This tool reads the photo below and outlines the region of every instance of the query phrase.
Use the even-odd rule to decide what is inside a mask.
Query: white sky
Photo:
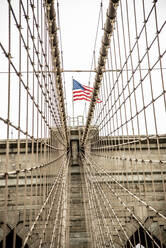
[[[60,0],[59,3],[60,20],[61,24],[62,39],[63,53],[64,65],[64,69],[79,70],[90,70],[92,61],[95,40],[99,15],[101,0],[86,0],[82,1],[74,0],[66,1],[68,0]],[[90,73],[86,72],[75,73],[65,73],[65,78],[67,98],[68,110],[68,114],[72,117],[72,107],[71,109],[72,101],[72,77],[78,81],[83,84],[88,85]],[[78,101],[74,103],[74,108],[75,116],[82,115],[84,108],[85,101]],[[99,48],[101,45],[101,39],[103,32],[100,18],[100,22],[97,47]],[[105,20],[105,16],[106,10],[108,6],[109,0],[103,0],[103,9],[104,15],[103,19]],[[90,84],[93,85],[94,73],[92,73]],[[98,58],[98,54],[96,54],[96,58]]]
[[[93,53],[94,44],[100,7],[100,0],[82,1],[74,0],[68,1],[64,0],[60,0],[59,3],[62,37],[63,49],[64,69],[90,69]],[[65,78],[67,98],[68,114],[72,117],[72,97],[71,92],[72,84],[72,76],[81,83],[88,85],[89,81],[89,73],[65,73]],[[155,105],[156,109],[157,121],[159,132],[166,133],[165,122],[166,124],[166,114],[164,108],[163,100],[160,98],[158,102]],[[164,23],[166,10],[166,0],[157,1],[158,24],[159,28]],[[152,73],[153,79],[153,90],[154,98],[158,96],[162,90],[160,75],[159,70]],[[155,18],[153,13],[147,25],[148,38],[149,44],[155,36]],[[138,28],[138,33],[141,29],[143,24],[143,18],[142,1],[138,2],[136,1],[137,8]],[[131,32],[131,45],[133,45],[135,41],[135,31],[133,9],[130,13],[130,7],[133,8],[132,3],[131,6],[129,4],[129,13],[131,20],[130,24]],[[151,105],[147,111],[149,133],[155,133],[153,115]],[[147,79],[143,82],[146,105],[149,103],[151,98],[150,94],[150,85]],[[74,111],[76,116],[84,114],[84,101],[74,103]],[[150,52],[151,65],[153,65],[157,58],[158,52],[157,42],[156,42]],[[101,39],[103,35],[102,25],[100,18],[99,33],[97,43],[96,62],[98,59],[99,55],[98,51],[101,46]],[[161,53],[165,50],[165,41],[164,34],[166,34],[166,30],[164,29],[160,39]],[[145,39],[144,34],[140,41],[141,47],[140,52],[142,56],[146,50]],[[108,0],[103,0],[103,23],[105,23],[106,10],[109,2]],[[152,1],[145,1],[146,11],[146,16],[147,16],[152,6]],[[142,67],[148,68],[147,59],[142,63]],[[90,85],[93,86],[94,81],[94,73],[93,73],[90,81]],[[133,56],[137,59],[133,60],[136,66],[138,62],[135,52]],[[165,59],[163,61],[163,67],[166,67]],[[142,104],[142,100],[140,97],[140,109]],[[141,125],[142,131],[144,128],[142,122]],[[136,81],[140,82],[136,75]],[[164,118],[159,121],[161,115]],[[142,72],[143,76],[147,71]],[[166,82],[166,78],[164,73],[165,84]],[[118,14],[120,11],[118,6],[118,8]],[[138,90],[135,94],[139,94]],[[125,7],[125,0],[124,2],[124,9]],[[125,24],[127,27],[127,20]],[[159,64],[155,67],[159,67]]]
[[[90,70],[91,68],[95,40],[99,15],[101,0],[59,0],[59,9],[62,39],[62,44],[64,69],[69,70]],[[64,73],[68,115],[72,117],[72,77],[81,83],[81,84],[93,86],[95,74],[93,72],[90,79],[90,73],[85,72],[69,73]],[[8,13],[7,11],[8,5],[6,0],[2,0],[0,11],[1,14],[0,19],[0,38],[4,46],[8,47]],[[15,76],[12,74],[11,87],[11,121],[14,121],[17,125],[18,113],[18,104],[15,100],[18,96],[18,83],[15,82]],[[0,87],[0,116],[4,117],[6,115],[7,97],[7,74],[1,74]],[[155,106],[156,108],[157,123],[160,133],[166,133],[166,115],[162,98],[161,97]],[[12,54],[14,63],[18,66],[18,48],[17,46],[19,35],[13,20],[12,25]],[[164,23],[166,10],[166,0],[161,0],[157,2],[158,21],[159,27]],[[161,79],[159,73],[156,72],[153,76],[154,97],[157,97],[162,91]],[[74,103],[74,111],[76,116],[85,114],[85,101],[78,101]],[[148,31],[148,39],[151,41],[155,35],[155,31],[154,14],[151,18],[147,25]],[[101,46],[101,39],[103,35],[102,25],[102,19],[100,18],[99,30],[97,38],[96,53],[96,63],[99,56],[99,49]],[[147,110],[148,123],[149,133],[154,133],[154,123],[152,119],[152,105]],[[144,88],[146,104],[151,101],[149,93],[150,91],[149,83],[146,79],[143,85]],[[143,24],[142,7],[138,8],[141,1],[137,3],[137,14],[140,19],[138,22],[138,30],[140,30]],[[4,58],[0,60],[0,71],[8,71],[8,64],[1,51],[0,57]],[[25,110],[24,97],[25,91],[22,94],[22,119],[21,125],[25,130]],[[166,24],[165,26],[160,40],[161,48],[161,53],[165,50]],[[157,43],[153,45],[154,50],[150,51],[152,64],[158,55],[157,50]],[[105,23],[106,11],[108,6],[109,0],[103,0],[103,23]],[[130,22],[132,33],[131,31],[132,45],[135,40],[135,31],[132,22]],[[141,51],[142,55],[146,49],[144,35],[141,41]],[[152,5],[152,1],[145,0],[146,6],[146,16]],[[3,137],[4,132],[0,125],[0,137]],[[22,70],[26,70],[26,64],[22,63]],[[142,106],[142,98],[138,103],[140,109]],[[165,56],[163,59],[163,67],[166,67]],[[165,69],[164,71],[164,81],[166,84]],[[17,13],[17,6],[12,3],[16,11]],[[55,0],[55,7],[57,11],[57,1]],[[146,60],[143,66],[147,67],[147,63]],[[137,65],[137,58],[133,61]],[[144,118],[140,114],[140,119],[144,120]],[[137,84],[140,79],[136,77]],[[139,91],[136,92],[139,99]],[[132,10],[130,14],[133,19]],[[121,2],[125,5],[125,1]],[[120,8],[118,6],[118,14]],[[121,57],[125,57],[123,53]],[[133,103],[133,111],[135,111]],[[142,130],[144,130],[142,123]],[[25,24],[24,16],[23,19]],[[120,36],[122,35],[120,31]]]

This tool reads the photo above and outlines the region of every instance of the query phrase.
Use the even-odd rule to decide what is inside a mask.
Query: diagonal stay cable
[[[111,178],[116,184],[130,195],[141,203],[148,208],[154,212],[158,215],[165,220],[166,220],[166,216],[161,213],[154,208],[149,204],[148,204],[144,201],[134,194],[120,183],[111,175],[106,172],[103,168],[94,162],[95,166],[99,168],[103,173],[104,171],[104,174]],[[88,161],[90,162],[89,158]]]

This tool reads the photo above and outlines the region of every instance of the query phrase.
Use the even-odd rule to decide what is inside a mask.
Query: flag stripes
[[[73,80],[73,101],[83,100],[91,102],[89,101],[91,101],[92,91],[93,93],[93,88],[91,87],[80,84],[79,82],[74,79]],[[99,103],[103,102],[99,99],[96,101]]]

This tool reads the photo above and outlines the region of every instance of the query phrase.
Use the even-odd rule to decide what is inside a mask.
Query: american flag
[[[82,100],[89,101],[91,100],[92,92],[93,92],[93,88],[91,87],[80,84],[79,82],[74,79],[73,80],[73,101]],[[103,102],[99,99],[96,101],[99,103]]]

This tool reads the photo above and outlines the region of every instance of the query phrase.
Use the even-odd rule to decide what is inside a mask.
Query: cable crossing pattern
[[[99,53],[98,62],[93,58],[90,72],[95,71],[93,91],[85,125],[73,126],[67,124],[66,91],[64,80],[65,70],[63,66],[63,52],[57,41],[63,42],[60,27],[59,4],[58,0],[56,9],[54,0],[24,0],[16,1],[4,0],[1,7],[3,21],[0,25],[0,33],[3,34],[0,39],[0,148],[0,248],[39,248],[68,247],[72,248],[139,247],[166,248],[166,242],[166,83],[165,70],[166,48],[165,44],[166,26],[166,20],[163,10],[165,5],[164,0],[159,1],[135,0],[130,1],[110,0],[106,14],[106,22],[103,26],[103,8],[101,3],[97,31],[101,20],[103,31],[103,35]],[[93,52],[96,56],[97,33]],[[97,103],[97,99],[101,99],[101,103]]]

